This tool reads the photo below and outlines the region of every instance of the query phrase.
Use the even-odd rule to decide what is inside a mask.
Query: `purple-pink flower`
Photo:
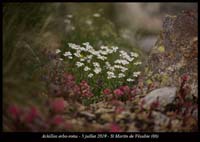
[[[111,123],[110,125],[110,129],[109,132],[121,132],[122,131],[120,127],[115,123]]]
[[[21,114],[21,110],[18,106],[14,105],[10,105],[8,109],[8,113],[10,114],[13,119],[15,119],[19,118],[20,114]]]
[[[127,86],[121,86],[120,89],[122,91],[126,94],[129,94],[130,93],[130,89],[129,86],[125,85]]]
[[[114,92],[114,94],[118,96],[122,96],[124,93],[119,89],[115,89]]]
[[[107,88],[103,90],[103,92],[105,95],[109,95],[111,92],[112,91],[108,88]]]
[[[187,74],[183,74],[181,78],[183,82],[184,81],[188,81],[189,79],[189,75]]]
[[[52,101],[50,104],[51,109],[55,112],[60,113],[64,111],[66,104],[65,100],[62,98],[56,98],[53,100]]]
[[[88,81],[83,80],[80,84],[80,91],[82,96],[85,97],[92,97],[93,95],[94,94],[90,91],[90,87],[87,82]]]
[[[30,123],[36,118],[39,116],[39,112],[37,108],[35,107],[31,107],[28,112],[29,113],[25,114],[25,116],[24,121]]]

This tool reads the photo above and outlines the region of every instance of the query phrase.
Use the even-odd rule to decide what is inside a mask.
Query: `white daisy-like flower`
[[[88,50],[87,49],[83,47],[79,47],[81,48],[78,50],[84,51]]]
[[[119,64],[126,65],[130,63],[126,60],[125,60],[118,59],[114,61],[114,63]]]
[[[140,72],[133,72],[133,76],[136,77],[142,73]]]
[[[116,64],[121,64],[121,60],[118,59],[113,62]]]
[[[100,67],[100,64],[97,62],[93,62],[93,66],[96,67]]]
[[[80,61],[84,62],[86,59],[87,58],[81,58]]]
[[[89,42],[83,42],[85,43],[81,43],[86,46],[90,45]]]
[[[86,51],[94,51],[93,47],[89,45],[87,46],[86,47]]]
[[[98,13],[94,13],[93,16],[95,17],[99,17],[102,16]]]
[[[118,78],[122,78],[126,76],[124,75],[126,74],[120,73],[118,74]]]
[[[72,55],[71,52],[66,52],[63,54],[66,58],[66,56],[71,56]]]
[[[112,72],[108,71],[107,73],[109,76],[114,75],[114,72]]]
[[[93,55],[89,55],[87,56],[86,57],[87,61],[91,61],[91,60],[93,57]]]
[[[95,73],[98,74],[103,70],[99,67],[96,67],[94,70]]]
[[[115,72],[112,72],[108,71],[107,74],[107,76],[108,74],[107,79],[116,78],[115,74],[113,73]]]
[[[112,54],[114,51],[112,49],[108,49],[106,52],[109,54]]]
[[[114,65],[114,68],[119,69],[121,69],[121,72],[124,72],[128,70],[129,69],[120,65]]]
[[[79,58],[81,57],[81,52],[82,51],[78,50],[74,53],[74,57],[75,56]]]
[[[73,43],[68,43],[68,46],[72,49],[78,50],[79,48],[79,46]]]
[[[111,47],[114,52],[116,52],[119,48],[117,46],[113,46]]]
[[[123,66],[118,65],[114,65],[114,68],[119,69]]]
[[[84,69],[84,71],[87,71],[92,70],[87,66],[85,66]]]
[[[125,72],[129,69],[126,68],[121,68],[121,72]]]
[[[89,76],[87,77],[91,78],[95,75],[91,73],[87,75]]]
[[[130,52],[131,56],[137,58],[139,55],[137,53],[131,52],[131,54]]]
[[[128,77],[127,82],[133,82],[135,80],[130,78],[129,78]]]
[[[88,55],[87,57],[88,59],[92,59],[93,57],[93,55]]]
[[[91,50],[89,52],[94,55],[98,57],[99,56],[101,56],[99,51]]]
[[[131,62],[135,59],[133,57],[131,58],[127,58],[128,61]]]
[[[107,50],[109,48],[106,46],[101,46],[100,48],[104,50]]]
[[[100,50],[99,52],[101,53],[99,54],[106,55],[109,53],[106,51]]]
[[[115,71],[115,68],[113,66],[110,66],[106,67],[109,71]]]
[[[61,52],[61,50],[60,49],[56,49],[55,53],[56,51],[56,55],[57,54]]]
[[[110,66],[112,65],[107,61],[105,63],[105,68],[111,71],[115,71],[115,67],[114,66]]]
[[[107,57],[103,56],[98,56],[97,58],[103,61],[107,59]]]
[[[122,50],[118,51],[120,52],[120,55],[119,56],[126,60],[130,61],[129,62],[133,61],[134,58],[129,56],[128,53]]]
[[[110,67],[112,65],[107,61],[105,62],[106,66]]]
[[[85,64],[81,62],[76,62],[76,66],[79,67],[83,66]]]
[[[122,55],[126,55],[127,54],[124,50],[120,50],[119,53]]]
[[[142,64],[142,62],[135,62],[134,65],[138,65]]]
[[[63,59],[61,58],[58,59],[61,61],[63,61]]]

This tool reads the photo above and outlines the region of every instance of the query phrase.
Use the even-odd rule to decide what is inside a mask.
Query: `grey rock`
[[[162,110],[167,104],[168,104],[172,103],[176,96],[176,92],[177,88],[175,87],[164,87],[162,88],[161,88],[154,90],[148,94],[142,99],[140,103],[143,101],[146,102],[143,105],[144,108],[149,109],[152,103],[158,101],[160,105],[160,108],[157,108]]]

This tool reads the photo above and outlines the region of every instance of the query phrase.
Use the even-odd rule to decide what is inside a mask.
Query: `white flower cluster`
[[[76,62],[76,65],[78,68],[83,66],[85,64],[81,62]]]
[[[98,51],[87,42],[86,42],[82,44],[83,46],[72,43],[68,43],[69,49],[69,51],[64,52],[63,56],[71,60],[74,59],[73,61],[75,61],[75,65],[80,71],[84,71],[85,73],[83,74],[87,74],[88,78],[91,78],[101,73],[107,76],[107,79],[118,78],[120,79],[123,78],[127,80],[125,81],[132,82],[135,80],[133,78],[140,76],[140,72],[133,72],[133,77],[128,79],[126,71],[127,72],[128,71],[131,64],[132,62],[132,65],[139,65],[142,63],[137,61],[138,62],[133,63],[134,59],[140,56],[136,53],[132,52],[128,53],[126,51],[120,50],[119,52],[119,48],[115,46],[107,47],[109,46],[101,46]],[[112,55],[115,54],[120,57],[117,59],[113,59]],[[56,53],[57,54],[61,54],[62,52],[58,49],[57,48]]]
[[[72,59],[72,55],[71,52],[66,52],[63,54],[66,58],[67,57],[70,59]]]
[[[57,54],[61,52],[61,50],[60,49],[56,49],[55,53],[56,51],[56,55]]]
[[[133,76],[136,77],[139,75],[140,75],[141,72],[133,72]]]
[[[108,79],[115,78],[117,77],[115,76],[114,72],[107,71],[109,72],[107,72],[108,78],[107,76]]]

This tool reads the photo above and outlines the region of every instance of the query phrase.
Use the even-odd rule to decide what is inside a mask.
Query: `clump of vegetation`
[[[183,62],[167,60],[171,55],[164,41],[168,40],[173,41],[165,35],[161,41],[162,44],[157,45],[157,51],[152,53],[148,65],[144,67],[143,56],[142,52],[126,42],[121,36],[113,23],[105,17],[103,11],[88,11],[81,13],[74,12],[66,14],[66,17],[62,19],[65,28],[62,34],[64,37],[60,39],[62,42],[60,46],[47,51],[40,48],[41,43],[37,42],[36,36],[42,37],[41,34],[48,25],[48,12],[55,8],[53,5],[24,4],[5,4],[3,10],[3,46],[3,105],[3,125],[4,131],[30,131],[34,132],[43,131],[77,131],[116,132],[167,131],[197,131],[197,97],[194,91],[195,88],[190,80],[197,80],[194,75],[196,73],[189,69],[188,64],[176,66]],[[174,100],[163,107],[158,97],[151,103],[149,109],[144,106],[148,103],[143,100],[152,91],[162,87],[173,85],[177,88]],[[197,39],[195,35],[192,39],[188,39],[187,47],[196,48]],[[22,17],[30,9],[34,9],[26,18]],[[55,26],[55,20],[48,27]],[[178,35],[175,35],[177,41],[179,41]],[[18,11],[16,15],[11,14]],[[178,29],[175,25],[173,29]],[[175,19],[178,22],[180,18]],[[172,34],[170,30],[168,34]]]

